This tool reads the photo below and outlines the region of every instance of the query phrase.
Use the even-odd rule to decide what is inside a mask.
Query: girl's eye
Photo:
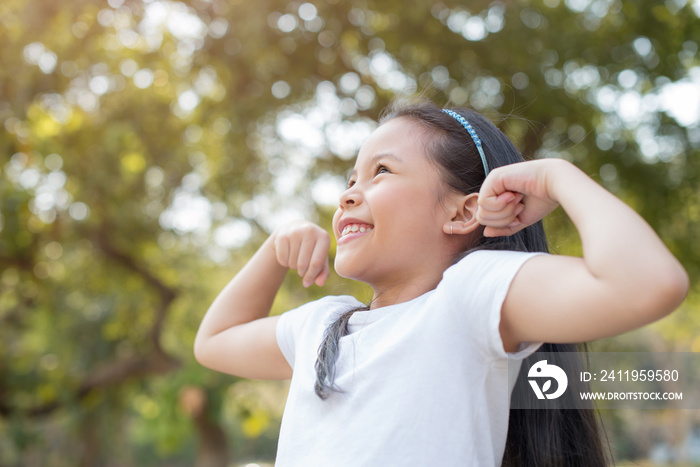
[[[382,173],[391,173],[391,172],[386,166],[379,164],[376,167],[375,171],[375,175],[378,175]],[[357,181],[350,179],[347,184],[347,189],[351,188],[356,182]]]

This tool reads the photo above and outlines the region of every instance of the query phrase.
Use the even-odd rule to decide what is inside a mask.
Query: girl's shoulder
[[[365,305],[354,297],[349,295],[330,295],[307,303],[296,308],[283,313],[287,317],[294,317],[298,319],[305,319],[313,316],[314,320],[327,317],[334,318],[338,315],[358,307]]]
[[[465,276],[472,277],[474,281],[484,284],[489,283],[492,278],[503,277],[504,272],[514,270],[515,273],[520,266],[531,257],[549,253],[537,252],[530,252],[507,250],[489,250],[483,249],[470,252],[447,269],[443,275],[443,282],[449,283],[450,279],[457,279],[461,284]]]
[[[324,308],[327,307],[350,306],[362,306],[365,305],[354,297],[355,296],[346,295],[329,295],[308,303],[307,305]]]

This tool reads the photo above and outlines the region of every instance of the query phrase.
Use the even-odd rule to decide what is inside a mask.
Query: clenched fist
[[[329,267],[328,256],[330,244],[330,236],[324,229],[308,221],[292,221],[277,228],[271,236],[270,244],[274,247],[276,258],[280,265],[296,270],[303,279],[303,287],[308,287],[313,283],[319,286],[323,286],[329,275]]]

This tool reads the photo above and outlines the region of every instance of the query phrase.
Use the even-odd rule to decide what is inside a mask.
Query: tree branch
[[[153,374],[162,374],[176,369],[181,364],[178,360],[164,352],[160,344],[160,336],[168,308],[177,295],[176,291],[164,283],[132,257],[118,250],[109,240],[108,228],[104,223],[98,231],[84,236],[92,239],[100,250],[109,258],[141,276],[151,286],[159,293],[160,302],[156,311],[150,335],[154,350],[148,356],[133,356],[116,360],[96,370],[81,383],[75,393],[74,398],[79,400],[85,397],[93,390],[119,384],[131,378],[138,378]],[[18,413],[29,416],[36,417],[46,416],[66,404],[68,400],[59,400],[25,410],[18,410],[10,406],[0,397],[0,416],[7,416]],[[0,386],[0,393],[4,392]]]
[[[152,327],[150,333],[151,341],[156,349],[161,349],[160,340],[160,335],[167,311],[172,301],[176,298],[177,294],[175,290],[165,284],[148,270],[139,264],[130,256],[116,249],[109,241],[106,232],[107,226],[103,225],[93,238],[98,246],[103,252],[107,256],[140,276],[159,293],[160,299],[160,303],[156,310]]]
[[[179,367],[179,361],[160,350],[156,351],[146,357],[135,356],[114,361],[96,371],[81,384],[75,394],[75,399],[79,400],[84,398],[93,390],[110,386],[125,382],[127,379],[143,377],[152,374],[163,374],[171,371]],[[64,400],[57,400],[46,404],[26,410],[13,409],[3,401],[0,401],[0,415],[7,417],[14,414],[36,417],[47,416],[70,401]]]

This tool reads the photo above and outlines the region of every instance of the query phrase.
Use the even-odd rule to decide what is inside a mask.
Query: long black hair
[[[590,406],[577,409],[510,409],[509,427],[502,466],[535,467],[588,467],[607,466],[604,434],[601,430],[596,412]],[[418,123],[426,133],[424,150],[429,159],[438,169],[443,180],[452,190],[465,194],[478,192],[485,179],[485,171],[476,146],[460,123],[430,100],[420,98],[404,99],[395,100],[383,113],[379,124],[398,117],[409,118]],[[348,334],[348,321],[354,312],[369,310],[369,305],[349,310],[341,315],[326,330],[318,351],[315,392],[322,400],[338,389],[335,385],[335,363],[338,357],[340,338]],[[489,169],[524,161],[523,157],[508,138],[484,116],[470,109],[456,108],[451,110],[464,117],[480,137]],[[475,250],[509,250],[529,252],[549,252],[544,226],[540,221],[510,236],[494,237],[480,236],[469,248],[454,259],[454,263]],[[527,369],[542,358],[541,353],[560,355],[553,363],[567,368],[573,375],[584,368],[577,352],[586,350],[585,344],[555,344],[545,343],[532,355],[523,361],[513,394],[527,394],[534,398],[530,390],[522,390],[527,383]]]

